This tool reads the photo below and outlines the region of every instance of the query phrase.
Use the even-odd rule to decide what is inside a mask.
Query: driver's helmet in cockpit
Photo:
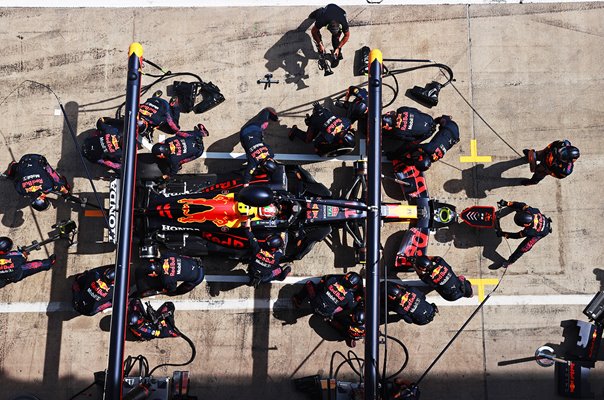
[[[269,204],[269,205],[262,207],[258,207],[259,217],[260,217],[264,219],[269,219],[277,217],[278,214],[280,210],[278,205],[274,204]]]

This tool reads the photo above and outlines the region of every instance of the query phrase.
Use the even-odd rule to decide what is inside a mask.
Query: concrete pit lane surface
[[[434,116],[451,115],[460,127],[461,141],[425,174],[431,197],[463,208],[476,204],[493,205],[500,199],[523,201],[553,218],[553,232],[510,268],[501,286],[421,384],[423,399],[555,399],[554,368],[542,368],[533,362],[498,367],[497,362],[529,357],[543,344],[563,341],[561,322],[570,319],[586,320],[581,310],[604,284],[602,225],[604,143],[601,121],[604,19],[603,3],[582,3],[395,6],[385,4],[346,6],[352,36],[342,51],[344,58],[328,78],[318,68],[307,16],[316,6],[187,8],[0,8],[0,111],[2,116],[0,164],[4,166],[28,153],[41,153],[73,184],[74,192],[93,200],[92,191],[54,96],[36,81],[48,86],[59,96],[80,141],[92,132],[99,117],[113,115],[124,94],[128,45],[135,40],[143,44],[146,59],[174,72],[192,72],[219,86],[227,101],[203,114],[182,114],[180,124],[186,130],[202,122],[211,134],[204,139],[207,155],[184,166],[183,173],[226,171],[240,166],[239,128],[265,106],[273,106],[281,120],[270,124],[264,138],[287,163],[303,163],[317,181],[340,193],[352,179],[352,157],[316,162],[311,145],[288,141],[287,132],[294,123],[301,127],[314,102],[336,97],[350,85],[363,83],[366,78],[353,76],[354,51],[366,45],[381,50],[385,58],[428,58],[452,67],[456,81],[441,91],[438,106],[429,111],[403,96],[406,89],[444,78],[435,68],[399,75],[400,95],[386,111],[408,104]],[[349,349],[314,318],[302,317],[292,324],[289,300],[301,278],[362,269],[351,260],[349,248],[319,243],[302,261],[296,261],[287,281],[253,289],[240,283],[246,265],[215,257],[204,260],[209,279],[185,297],[176,298],[176,324],[197,346],[197,359],[184,369],[191,371],[191,392],[201,399],[304,399],[305,395],[294,390],[291,379],[317,374],[327,377],[331,353]],[[10,181],[1,180],[0,235],[10,236],[17,246],[42,240],[55,222],[69,218],[77,221],[80,230],[75,247],[58,242],[30,255],[34,259],[57,253],[57,263],[49,270],[0,290],[0,353],[1,399],[10,399],[26,392],[44,399],[67,399],[93,381],[93,373],[106,368],[109,339],[107,313],[85,318],[70,311],[72,276],[87,269],[114,263],[113,247],[104,243],[103,220],[59,199],[49,210],[35,213],[14,191]],[[430,236],[429,255],[442,255],[453,268],[473,281],[475,298],[449,304],[430,294],[441,310],[430,325],[388,324],[388,333],[406,344],[410,358],[402,377],[411,381],[418,378],[497,281],[503,270],[492,271],[487,266],[509,256],[520,241],[497,238],[494,233],[456,227]],[[549,142],[565,138],[582,150],[572,175],[561,181],[548,176],[538,186],[520,186],[518,178],[530,178],[529,166],[517,161],[524,148],[544,148]],[[191,350],[179,338],[126,343],[126,354],[144,354],[152,364],[187,361]],[[386,224],[381,233],[385,259],[391,261],[406,224]],[[389,341],[388,371],[394,372],[405,361],[402,350]],[[596,398],[604,398],[602,367],[598,362],[590,378]],[[384,198],[402,199],[400,188],[384,180]],[[280,82],[267,88],[255,82],[269,73]],[[107,198],[108,181],[95,179],[96,188]],[[491,162],[461,162],[472,156],[491,156]],[[350,369],[343,367],[339,378],[358,380]],[[99,166],[88,165],[96,179],[106,173]],[[399,272],[398,279],[417,280],[416,274]],[[172,368],[160,368],[155,376],[172,376]],[[496,134],[463,101],[470,101]],[[392,90],[384,86],[384,103],[392,99]],[[510,217],[502,222],[505,229],[514,230]],[[471,141],[476,139],[476,154],[471,154]],[[385,62],[390,69],[406,66]],[[354,351],[362,357],[362,343]],[[156,88],[166,93],[166,82]],[[154,79],[144,75],[143,85]],[[156,73],[149,64],[144,72]],[[327,32],[322,35],[330,49]]]

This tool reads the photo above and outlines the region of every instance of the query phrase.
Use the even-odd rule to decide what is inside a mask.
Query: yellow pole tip
[[[133,53],[139,58],[143,56],[143,48],[141,44],[137,42],[135,42],[130,45],[128,54],[130,57]]]
[[[383,59],[382,52],[378,49],[373,49],[370,51],[369,58],[369,64],[371,64],[376,58],[380,64],[383,63]]]

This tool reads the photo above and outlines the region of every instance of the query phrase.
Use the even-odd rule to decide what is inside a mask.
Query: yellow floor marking
[[[478,288],[478,298],[479,302],[483,302],[485,295],[485,290],[484,290],[486,285],[493,286],[497,285],[499,281],[499,279],[493,278],[467,278],[472,284],[473,286],[477,286]]]
[[[471,156],[460,156],[460,162],[464,163],[465,162],[492,162],[492,157],[490,156],[478,156],[477,146],[477,142],[475,138],[471,140],[470,151]]]

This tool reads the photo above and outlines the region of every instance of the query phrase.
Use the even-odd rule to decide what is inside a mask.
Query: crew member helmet
[[[11,239],[7,237],[0,237],[0,253],[4,253],[8,252],[12,249],[13,245],[13,243]]]
[[[402,297],[403,293],[401,289],[398,285],[388,285],[387,292],[388,300],[393,301],[397,301]]]
[[[115,269],[112,267],[108,267],[104,272],[105,277],[109,280],[112,281],[116,280],[115,279]]]
[[[393,113],[387,113],[383,115],[382,116],[382,128],[388,130],[393,129],[395,125],[394,119],[393,117]]]
[[[276,234],[269,236],[265,239],[265,246],[269,249],[278,249],[282,247],[284,243],[280,235]]]
[[[431,166],[431,162],[430,158],[427,157],[427,155],[423,155],[420,159],[415,162],[415,167],[420,171],[427,171]]]
[[[352,321],[358,324],[364,324],[365,322],[365,311],[361,308],[352,313]]]
[[[163,271],[162,267],[154,260],[153,262],[149,263],[145,270],[146,270],[147,277],[148,276],[152,277],[156,277],[161,275]]]
[[[277,164],[273,158],[269,157],[265,158],[262,164],[262,168],[268,173],[273,173],[277,168]]]
[[[34,210],[39,211],[43,211],[49,208],[50,202],[45,198],[41,196],[38,197],[32,201],[31,206]]]
[[[423,271],[427,270],[431,265],[432,263],[430,259],[426,256],[420,256],[416,258],[415,263],[415,267]]]
[[[461,288],[460,288],[462,292],[464,297],[471,298],[473,295],[473,291],[472,287],[471,282],[466,279],[463,275],[460,275],[459,278],[462,282]]]
[[[531,225],[533,220],[533,216],[530,212],[524,211],[517,211],[514,217],[514,221],[518,226],[522,226],[525,227]]]
[[[135,326],[141,324],[144,319],[143,315],[140,312],[136,311],[132,311],[134,312],[130,312],[128,317],[130,326]]]
[[[567,146],[563,148],[562,148],[559,153],[560,160],[564,162],[571,162],[579,158],[580,156],[580,152],[578,148],[573,146]]]
[[[168,145],[164,143],[156,143],[152,148],[152,152],[156,157],[161,158],[165,158],[169,156],[170,154],[170,149]]]
[[[355,272],[348,272],[344,277],[343,287],[344,286],[350,289],[356,289],[360,283],[361,282],[361,278],[359,274]]]

